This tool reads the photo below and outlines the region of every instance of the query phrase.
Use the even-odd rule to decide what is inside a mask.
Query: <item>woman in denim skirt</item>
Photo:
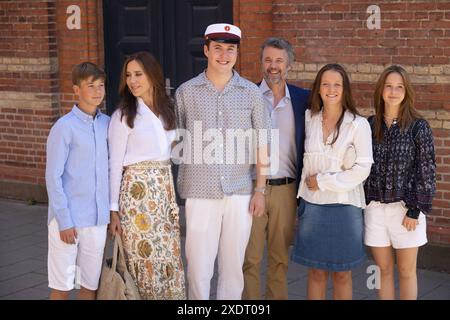
[[[333,299],[352,299],[352,285],[351,270],[364,262],[366,258],[363,240],[363,217],[362,210],[365,206],[363,183],[369,174],[372,163],[371,129],[367,120],[359,115],[354,105],[348,76],[342,66],[335,64],[328,64],[319,71],[313,84],[310,100],[310,108],[305,115],[305,126],[306,134],[302,176],[297,196],[302,198],[298,211],[299,223],[292,259],[296,262],[309,267],[308,274],[307,299],[325,299],[328,277],[331,272],[333,284]]]

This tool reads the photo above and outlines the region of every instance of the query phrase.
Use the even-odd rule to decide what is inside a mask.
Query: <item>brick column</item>
[[[76,0],[57,0],[58,46],[59,78],[60,80],[60,100],[63,114],[68,112],[76,100],[72,90],[71,73],[72,67],[76,64],[85,61],[90,61],[104,67],[103,40],[103,18],[102,0],[90,0],[86,1]],[[66,11],[70,5],[78,5],[81,13],[81,28],[77,29],[69,30],[66,25],[66,21],[69,16]]]
[[[241,28],[243,36],[240,49],[240,59],[237,65],[237,68],[241,75],[253,81],[259,81],[261,76],[260,70],[259,51],[259,47],[266,38],[272,35],[272,0],[236,0],[234,3],[234,23]]]

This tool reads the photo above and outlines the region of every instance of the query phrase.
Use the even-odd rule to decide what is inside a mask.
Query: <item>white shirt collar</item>
[[[273,96],[272,90],[270,88],[264,78],[263,78],[259,87],[263,94],[265,95],[269,95],[269,94]],[[285,97],[282,99],[288,98],[290,102],[291,97],[288,89],[287,83],[285,83]]]
[[[137,98],[137,113],[142,116],[146,114],[149,114],[153,119],[158,121],[162,123],[161,124],[164,128],[164,122],[162,117],[157,117],[155,113],[151,110],[149,106],[146,105],[142,98],[138,97]]]
[[[94,116],[86,113],[80,109],[78,105],[76,104],[74,104],[72,110],[73,113],[81,120],[85,122],[91,122],[93,121],[101,115],[101,111],[97,108],[96,110],[96,114]]]
[[[149,106],[146,105],[142,98],[138,97],[137,98],[137,113],[141,114],[139,115],[144,115],[146,113],[151,112],[153,113],[149,107]]]

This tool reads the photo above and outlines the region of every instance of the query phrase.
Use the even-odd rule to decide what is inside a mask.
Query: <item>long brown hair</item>
[[[405,90],[405,97],[401,103],[398,118],[398,122],[401,130],[406,130],[414,120],[423,118],[415,108],[414,105],[415,94],[407,73],[405,69],[397,65],[391,65],[384,70],[380,76],[375,87],[374,98],[375,115],[374,132],[376,141],[380,144],[383,140],[383,125],[385,109],[385,103],[383,98],[383,94],[386,78],[392,73],[397,73],[402,77]]]
[[[153,104],[152,108],[156,111],[156,114],[161,116],[166,130],[170,130],[175,129],[176,124],[175,117],[174,104],[173,100],[167,95],[164,83],[163,73],[160,65],[154,57],[153,55],[147,52],[141,51],[128,56],[123,65],[120,81],[119,89],[119,93],[121,97],[120,108],[122,112],[122,117],[126,116],[127,125],[132,129],[134,126],[134,122],[137,112],[137,99],[131,92],[126,83],[127,75],[127,66],[129,62],[136,61],[142,68],[149,81],[153,87],[152,93],[153,95]]]
[[[353,114],[354,118],[359,114],[355,106],[351,90],[350,81],[348,76],[345,70],[341,65],[337,64],[328,64],[321,68],[316,77],[312,85],[311,93],[309,97],[309,104],[311,111],[312,115],[319,113],[323,107],[323,101],[320,95],[320,91],[321,81],[323,74],[327,71],[333,71],[338,72],[341,76],[343,80],[343,93],[342,102],[343,110],[341,115],[336,125],[336,129],[337,131],[331,143],[332,146],[339,136],[339,132],[344,116],[346,110]]]

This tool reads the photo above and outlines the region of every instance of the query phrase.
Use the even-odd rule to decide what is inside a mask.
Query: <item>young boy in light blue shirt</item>
[[[74,66],[72,73],[73,90],[78,97],[78,101],[69,113],[60,118],[51,129],[47,142],[46,182],[49,201],[48,220],[48,272],[49,286],[51,290],[50,299],[67,299],[70,291],[76,286],[80,285],[79,299],[94,299],[100,276],[109,217],[109,196],[107,131],[110,118],[98,109],[105,96],[105,72],[93,63],[85,62]]]

